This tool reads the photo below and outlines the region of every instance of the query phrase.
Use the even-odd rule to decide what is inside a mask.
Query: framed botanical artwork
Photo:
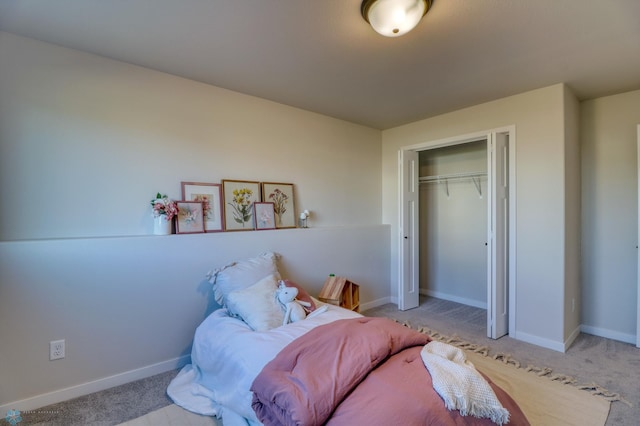
[[[274,211],[276,223],[276,228],[296,228],[296,223],[295,208],[293,187],[295,186],[291,183],[279,183],[263,182],[262,186],[263,202],[274,202]]]
[[[251,230],[255,229],[254,210],[253,203],[261,201],[260,194],[260,183],[252,181],[222,180],[223,192],[224,216],[225,230],[230,231],[234,231]]]
[[[202,202],[188,201],[177,201],[177,205],[178,211],[176,223],[176,234],[197,233],[201,233],[205,232],[204,225],[203,204]]]
[[[270,202],[254,202],[254,213],[255,227],[257,230],[261,230],[276,229],[275,222],[274,203]]]
[[[187,182],[181,182],[182,190],[182,199],[186,201],[194,201],[203,203],[203,209],[205,232],[218,232],[223,231],[223,218],[222,195],[221,184],[211,183]]]

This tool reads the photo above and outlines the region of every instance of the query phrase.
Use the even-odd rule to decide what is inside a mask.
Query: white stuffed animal
[[[283,325],[301,320],[306,318],[306,313],[303,306],[310,306],[309,303],[297,300],[296,297],[298,293],[298,289],[294,287],[286,287],[282,281],[280,281],[278,288],[276,292],[276,297],[285,312],[283,320]]]

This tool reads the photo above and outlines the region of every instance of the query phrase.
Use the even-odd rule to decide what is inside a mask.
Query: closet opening
[[[487,196],[487,140],[482,140],[428,150],[419,151],[419,290],[420,294],[481,308],[487,310]]]
[[[515,332],[515,127],[505,128],[402,148],[399,152],[400,201],[398,307],[402,310],[418,307],[420,294],[487,309],[487,336],[497,338]]]

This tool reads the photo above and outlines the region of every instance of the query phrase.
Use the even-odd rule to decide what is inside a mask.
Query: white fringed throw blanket
[[[472,363],[467,360],[463,350],[442,342],[431,341],[422,348],[421,357],[432,378],[434,390],[441,396],[448,410],[459,410],[461,415],[469,415],[480,418],[489,418],[494,422],[501,425],[509,422],[509,413],[501,404],[490,386],[481,374],[477,371]]]

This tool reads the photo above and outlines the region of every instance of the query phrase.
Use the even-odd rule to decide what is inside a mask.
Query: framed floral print
[[[260,183],[252,181],[222,180],[223,192],[225,230],[230,231],[236,231],[251,230],[255,229],[254,210],[254,202],[260,202]]]
[[[205,232],[203,214],[203,202],[187,201],[177,201],[178,211],[176,225],[176,234],[197,233],[201,233]]]
[[[212,183],[188,182],[181,182],[182,190],[182,199],[186,201],[194,201],[203,203],[203,209],[205,232],[218,232],[223,231],[223,219],[222,190],[220,184]]]
[[[263,182],[262,186],[263,202],[274,202],[274,211],[276,224],[276,228],[296,228],[296,223],[295,208],[293,187],[295,186],[291,183],[281,183]]]
[[[261,230],[276,229],[275,222],[274,203],[270,202],[254,202],[254,210],[255,226],[256,230]]]

